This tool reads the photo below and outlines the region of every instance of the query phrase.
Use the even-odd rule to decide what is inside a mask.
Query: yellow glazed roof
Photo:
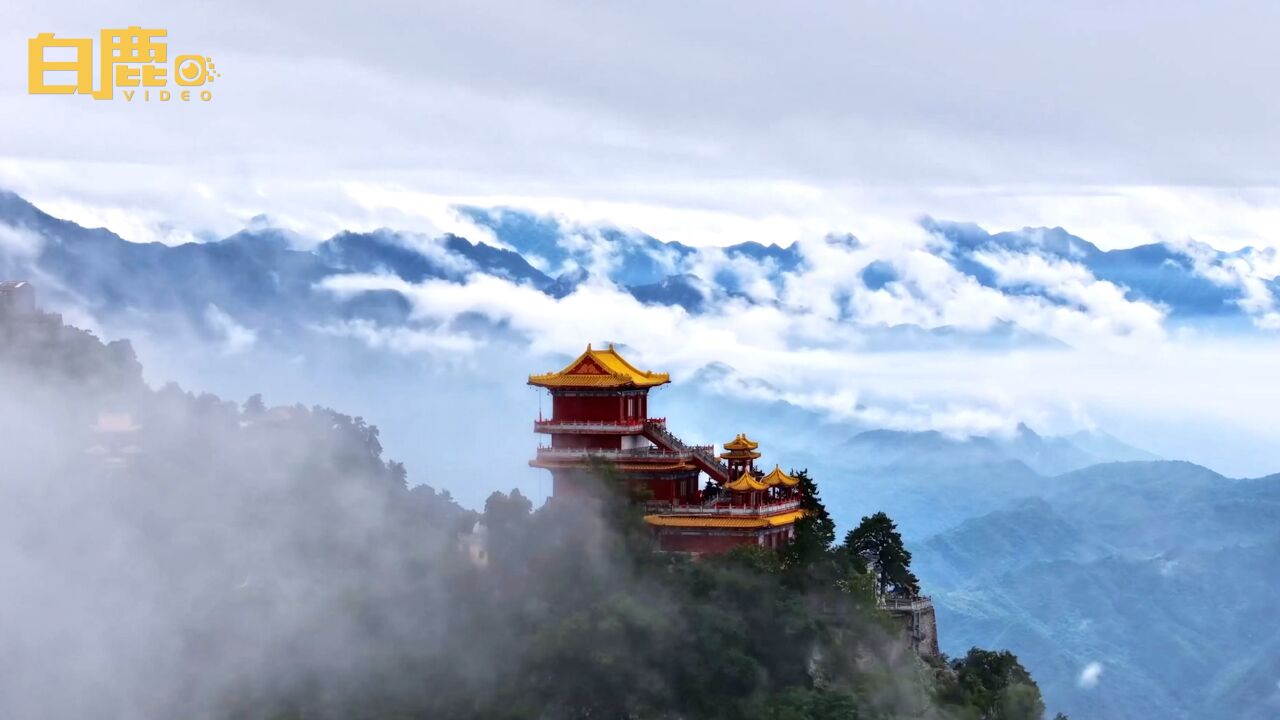
[[[775,468],[761,479],[764,484],[770,486],[782,485],[789,486],[794,486],[799,483],[799,479],[788,475],[782,471],[777,464]]]
[[[732,441],[724,444],[725,450],[733,451],[754,450],[758,448],[759,443],[751,440],[744,434],[739,433]]]
[[[647,524],[664,527],[695,527],[745,529],[772,527],[792,524],[804,516],[805,510],[797,510],[786,513],[763,517],[692,516],[686,515],[649,515],[644,518]]]
[[[585,351],[560,371],[541,374],[530,375],[527,382],[531,385],[552,388],[585,387],[603,387],[607,388],[632,386],[644,388],[658,386],[669,382],[669,374],[639,370],[620,356],[611,343],[607,350],[595,350],[589,344]]]
[[[748,472],[744,472],[739,478],[724,485],[726,489],[737,492],[756,491],[761,491],[766,490],[768,486],[756,478]]]
[[[652,472],[690,470],[694,469],[694,466],[686,463],[649,464],[641,463],[618,463],[613,466],[618,470],[627,471],[647,471]]]

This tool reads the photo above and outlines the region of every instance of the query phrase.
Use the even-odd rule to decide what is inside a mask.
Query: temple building
[[[640,487],[647,498],[645,520],[653,529],[659,546],[666,551],[697,553],[721,552],[742,544],[781,548],[794,534],[794,523],[803,516],[801,482],[776,466],[767,474],[756,469],[759,444],[740,433],[727,443],[719,456],[712,446],[688,445],[671,433],[664,418],[649,417],[649,390],[670,383],[668,374],[641,370],[627,362],[611,344],[605,351],[588,346],[584,352],[560,371],[529,376],[528,384],[549,390],[552,400],[551,418],[538,417],[533,430],[550,436],[550,443],[541,445],[530,464],[552,472],[554,497],[580,492],[597,463],[605,462],[625,481]],[[700,482],[704,474],[709,481],[705,486]]]

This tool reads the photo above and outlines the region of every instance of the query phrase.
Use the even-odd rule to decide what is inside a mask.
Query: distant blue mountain
[[[1107,252],[1061,228],[1032,228],[992,234],[972,223],[942,221],[929,218],[922,221],[925,228],[950,242],[951,247],[940,251],[953,266],[982,284],[1012,294],[1035,294],[1063,304],[1037,287],[1001,286],[995,272],[979,259],[983,253],[1037,254],[1052,259],[1078,263],[1099,279],[1120,285],[1130,300],[1150,302],[1167,308],[1174,320],[1242,318],[1240,289],[1216,283],[1200,274],[1186,252],[1162,242]],[[645,301],[689,308],[698,303],[681,277],[688,275],[701,250],[678,243],[662,241],[649,235],[606,226],[580,227],[517,209],[466,207],[461,212],[549,273],[591,266],[601,245],[614,260],[608,271],[613,282],[642,290]],[[726,257],[759,262],[772,282],[779,283],[783,275],[802,268],[805,260],[797,243],[786,247],[749,242],[722,248]],[[873,291],[900,279],[898,270],[889,262],[877,259],[860,272],[860,280]],[[706,285],[731,293],[741,293],[738,276],[726,269],[704,280]],[[833,238],[828,240],[858,246],[856,237]],[[1280,298],[1280,277],[1268,282]],[[1221,262],[1230,255],[1218,252],[1211,257]],[[660,287],[666,281],[670,290]]]
[[[554,273],[574,268],[592,268],[598,259],[597,247],[605,249],[610,259],[609,278],[620,286],[649,288],[669,280],[676,284],[689,270],[688,263],[701,251],[677,242],[663,241],[646,234],[603,225],[588,227],[568,225],[557,219],[512,208],[486,208],[463,206],[458,209],[467,218],[492,232],[498,240],[530,258],[547,272]],[[750,260],[768,267],[773,277],[796,270],[803,261],[798,246],[765,245],[755,242],[745,242],[723,248],[724,254],[730,258]],[[733,275],[727,273],[707,280],[730,292],[741,292]],[[659,300],[650,295],[649,300],[670,305],[685,305],[673,297]],[[685,288],[674,290],[688,298]]]
[[[824,478],[823,489],[830,509],[841,528],[849,528],[859,520],[848,509],[872,507],[886,511],[897,520],[905,537],[914,540],[926,538],[970,518],[998,510],[1017,500],[1048,496],[1061,481],[1055,476],[1101,463],[1153,456],[1100,432],[1079,433],[1068,437],[1043,436],[1023,424],[1011,435],[955,437],[935,431],[868,430],[832,444],[829,451],[814,458],[815,473]]]
[[[519,253],[474,242],[452,235],[446,236],[442,244],[444,253],[451,261],[445,262],[414,246],[412,238],[384,229],[369,233],[342,232],[320,244],[314,252],[326,264],[338,270],[365,273],[389,273],[411,282],[420,282],[427,279],[459,279],[474,271],[506,278],[519,283],[525,283],[544,290],[551,286],[553,281],[531,265]],[[420,242],[431,243],[430,239],[422,238]]]
[[[1036,677],[1051,707],[1065,709],[1070,716],[1117,720],[1139,717],[1222,720],[1280,717],[1280,692],[1275,673],[1280,666],[1280,630],[1266,619],[1280,610],[1280,476],[1233,481],[1194,464],[1175,462],[1128,462],[1097,465],[1046,480],[1039,497],[1016,501],[914,545],[915,569],[936,603],[947,652],[960,653],[976,642],[996,639],[1013,649]],[[1079,682],[1081,670],[1092,662],[1103,668],[1096,686]]]
[[[681,307],[693,314],[701,313],[705,308],[708,299],[703,289],[703,282],[697,276],[681,274],[667,277],[660,282],[633,286],[628,289],[634,297],[647,304],[672,305]]]
[[[103,319],[141,313],[181,320],[190,327],[201,328],[211,305],[243,325],[270,332],[287,332],[337,318],[361,317],[398,324],[408,318],[409,302],[397,293],[380,291],[340,299],[318,287],[324,279],[347,273],[388,273],[415,283],[431,278],[460,281],[472,272],[489,274],[549,291],[556,283],[512,251],[450,235],[438,240],[415,238],[387,230],[364,233],[342,232],[310,250],[298,248],[304,241],[287,232],[255,221],[250,228],[218,241],[171,246],[128,242],[107,229],[90,229],[50,216],[16,195],[0,192],[0,223],[27,230],[43,239],[35,258],[8,257],[0,251],[0,269],[10,276],[43,278],[42,295],[84,308]]]
[[[584,227],[510,208],[459,208],[466,217],[494,233],[500,247],[453,235],[431,238],[383,229],[370,232],[341,232],[317,245],[255,218],[246,229],[224,239],[176,246],[128,242],[107,229],[89,229],[48,215],[15,194],[0,192],[0,223],[26,229],[45,239],[34,259],[0,252],[0,272],[7,276],[38,275],[55,302],[60,294],[101,318],[139,312],[182,318],[198,327],[212,306],[247,328],[272,334],[321,325],[334,318],[364,318],[387,324],[410,323],[408,300],[385,290],[340,297],[321,289],[324,280],[347,273],[391,274],[413,284],[432,279],[463,283],[474,272],[507,279],[556,297],[568,296],[597,271],[645,304],[679,307],[698,315],[730,301],[752,304],[759,288],[742,286],[765,279],[778,290],[808,263],[801,246],[746,242],[722,248],[697,248],[610,226]],[[980,283],[997,288],[999,280],[982,259],[986,253],[1031,253],[1081,264],[1098,278],[1122,285],[1128,297],[1164,305],[1173,318],[1229,330],[1247,329],[1248,319],[1239,306],[1240,290],[1204,279],[1186,253],[1162,243],[1106,252],[1060,228],[1034,228],[991,234],[974,224],[924,220],[925,227],[947,241],[934,252]],[[840,301],[841,318],[859,327],[856,335],[867,351],[1063,347],[1061,342],[1004,321],[982,331],[937,327],[865,325]],[[875,260],[860,270],[857,277],[870,290],[882,290],[901,280],[899,269],[887,260]],[[1037,286],[1005,287],[998,289],[1007,294],[1034,294],[1064,304]],[[855,248],[862,246],[857,237],[832,235],[825,242]],[[1206,250],[1210,261],[1226,262],[1231,256]],[[1268,285],[1280,294],[1280,279],[1271,278]]]
[[[910,469],[948,468],[1013,460],[1023,463],[1040,474],[1053,475],[1116,459],[1122,456],[1152,457],[1142,451],[1130,447],[1107,435],[1085,433],[1069,438],[1042,436],[1021,423],[1010,436],[951,437],[936,431],[911,432],[888,430],[871,430],[856,435],[841,448],[841,455],[850,465],[861,468]],[[1077,443],[1087,443],[1094,452],[1084,449]]]
[[[607,249],[610,262],[610,279],[622,286],[644,286],[658,283],[672,275],[678,275],[682,268],[682,261],[697,252],[694,248],[675,242],[664,242],[643,233],[626,231],[613,227],[583,228],[566,226],[553,217],[535,215],[511,208],[483,208],[464,206],[457,209],[468,219],[492,231],[499,240],[539,264],[548,272],[562,272],[576,267],[591,269],[599,258],[592,251],[594,244],[603,244]]]
[[[976,259],[979,252],[1005,251],[1031,253],[1077,263],[1089,270],[1096,278],[1114,283],[1124,288],[1129,299],[1156,303],[1168,307],[1173,317],[1224,316],[1242,314],[1237,302],[1241,297],[1240,290],[1219,285],[1197,273],[1191,258],[1170,246],[1158,243],[1107,252],[1061,228],[1025,228],[1019,231],[990,234],[977,225],[925,219],[924,226],[952,242],[955,249],[952,264],[987,287],[998,287],[996,275],[989,267]],[[1004,288],[1005,291],[1037,293],[1033,288]],[[1226,257],[1226,253],[1217,253],[1219,259]]]

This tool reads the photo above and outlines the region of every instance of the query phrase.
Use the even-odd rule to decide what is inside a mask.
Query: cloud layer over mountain
[[[1162,455],[1190,455],[1227,472],[1261,474],[1280,460],[1257,450],[1269,441],[1266,375],[1276,359],[1274,253],[1263,248],[1221,252],[1204,245],[1157,244],[1107,252],[1059,228],[990,234],[975,225],[932,220],[878,228],[872,235],[828,235],[783,246],[742,243],[722,248],[690,247],[636,231],[505,208],[456,208],[453,223],[472,227],[483,240],[395,231],[343,232],[324,240],[278,229],[262,218],[225,240],[175,247],[130,243],[105,230],[88,230],[47,215],[12,194],[1,203],[6,236],[5,273],[33,277],[53,303],[104,327],[156,330],[166,324],[208,339],[222,356],[275,346],[293,353],[320,352],[325,342],[351,342],[378,352],[477,366],[481,350],[513,344],[533,363],[550,365],[590,340],[624,342],[639,361],[689,380],[713,362],[729,370],[704,381],[722,393],[805,408],[836,424],[966,434],[1011,434],[1021,422],[1055,433],[1102,426]]]

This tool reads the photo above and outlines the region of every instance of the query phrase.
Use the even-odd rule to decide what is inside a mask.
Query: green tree
[[[704,498],[717,497],[722,491],[721,486],[709,477],[702,490]]]
[[[795,523],[795,536],[786,548],[784,556],[785,564],[790,567],[803,567],[825,557],[835,540],[835,525],[821,499],[817,485],[806,470],[794,471],[790,473],[800,481],[799,488],[802,497],[800,506],[805,512],[805,516]]]
[[[513,489],[509,495],[496,491],[487,498],[483,515],[483,522],[491,533],[505,533],[516,527],[524,527],[532,511],[532,502],[525,497],[518,489]]]
[[[259,418],[265,414],[266,410],[262,395],[259,393],[249,397],[243,405],[243,412],[244,416],[250,419],[255,419]]]
[[[892,593],[913,596],[920,594],[918,578],[910,570],[911,554],[906,548],[894,522],[882,511],[868,517],[863,517],[859,526],[847,534],[844,541],[844,547],[851,554],[878,568],[877,590],[881,593]]]
[[[964,703],[978,709],[985,720],[1041,720],[1045,709],[1039,688],[1015,655],[1007,651],[990,651],[972,647],[964,658],[952,662]]]
[[[408,489],[408,473],[404,463],[397,461],[388,461],[387,465],[388,471],[394,487]]]
[[[752,709],[747,716],[753,720],[856,720],[865,716],[863,704],[858,697],[851,694],[810,689],[797,688],[771,696],[767,701]]]

